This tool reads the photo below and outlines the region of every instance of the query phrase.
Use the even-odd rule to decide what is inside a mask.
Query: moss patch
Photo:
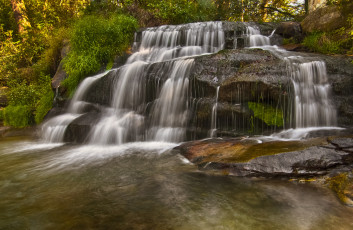
[[[272,126],[282,127],[283,125],[283,111],[280,109],[278,109],[266,104],[252,102],[248,102],[248,106],[253,112],[255,117],[264,121],[267,125]]]

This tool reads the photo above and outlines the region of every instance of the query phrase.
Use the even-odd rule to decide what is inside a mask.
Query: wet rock
[[[336,148],[342,149],[346,149],[353,148],[353,138],[337,138],[339,139],[335,139],[328,141],[332,144],[336,146],[338,147]]]
[[[101,117],[100,113],[94,112],[89,112],[91,113],[86,113],[72,121],[65,131],[64,140],[66,142],[80,143],[84,143],[87,142],[87,139],[93,124],[96,124],[100,118]]]
[[[353,164],[353,155],[348,151],[342,150],[335,145],[332,145],[323,138],[317,138],[299,141],[282,141],[259,143],[254,139],[240,138],[234,139],[212,139],[185,143],[175,149],[180,149],[181,154],[194,163],[202,170],[218,170],[227,171],[229,174],[237,176],[262,176],[271,177],[275,176],[296,177],[313,175],[317,176],[327,174],[337,168],[341,167],[346,168]],[[334,138],[331,142],[339,143],[343,146],[350,142],[351,138]]]

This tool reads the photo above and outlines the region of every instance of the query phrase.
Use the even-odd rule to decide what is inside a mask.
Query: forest
[[[112,68],[115,57],[129,51],[134,33],[140,28],[170,24],[178,24],[205,21],[254,21],[259,22],[302,21],[308,12],[308,1],[276,0],[169,0],[162,1],[151,0],[0,0],[0,107],[0,118],[5,126],[19,127],[20,128],[41,123],[48,112],[52,107],[55,94],[52,88],[51,81],[62,61],[67,76],[62,85],[66,97],[72,96],[80,81],[86,77],[103,70]],[[309,50],[329,54],[337,54],[352,55],[353,28],[353,18],[351,14],[347,18],[347,26],[331,32],[316,31],[308,35],[301,43]],[[336,5],[343,9],[350,0],[328,0],[326,5]],[[70,47],[67,56],[61,54],[62,49],[66,46]],[[284,41],[289,43],[294,41]]]

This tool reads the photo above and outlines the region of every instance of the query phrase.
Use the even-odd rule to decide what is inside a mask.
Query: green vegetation
[[[316,32],[306,36],[303,42],[303,45],[312,51],[321,53],[326,54],[353,54],[353,31],[348,31],[344,28],[331,32]]]
[[[67,57],[64,60],[64,68],[68,75],[68,78],[64,81],[64,85],[68,88],[70,94],[72,94],[80,81],[85,77],[91,74],[98,72],[101,68],[103,64],[112,63],[115,56],[123,53],[128,47],[138,26],[137,22],[132,16],[118,15],[116,14],[106,19],[102,17],[90,15],[83,18],[75,22],[70,36],[71,46],[71,50]]]
[[[268,125],[271,126],[283,127],[283,111],[279,109],[277,109],[269,105],[265,104],[252,102],[248,102],[248,106],[253,112],[255,117],[259,119],[260,119]]]
[[[352,9],[353,5],[350,0],[328,0],[326,4],[336,6],[340,13],[346,21],[342,24],[338,24],[342,27],[333,31],[316,31],[312,33],[307,35],[302,44],[310,50],[314,52],[317,52],[325,54],[342,54],[353,55],[353,18]]]
[[[4,120],[4,124],[10,126],[21,128],[25,127],[33,123],[33,119],[32,112],[30,107],[25,105],[20,105],[16,106],[10,105],[5,108],[3,112]]]
[[[66,88],[67,97],[72,95],[79,82],[86,77],[104,68],[108,69],[112,68],[114,57],[126,51],[129,47],[133,34],[137,27],[156,26],[163,24],[175,24],[199,21],[224,20],[241,21],[274,21],[300,18],[304,13],[304,5],[292,4],[290,0],[271,1],[267,0],[237,0],[233,1],[209,0],[168,0],[164,1],[154,0],[126,0],[122,1],[104,0],[25,0],[7,0],[0,2],[0,87],[7,87],[8,106],[4,110],[4,123],[12,126],[21,127],[35,123],[40,123],[52,106],[53,92],[51,88],[51,79],[55,74],[62,59],[61,52],[62,47],[70,47],[70,51],[64,60],[64,68],[68,76],[62,86]],[[15,111],[20,111],[13,117],[9,115]],[[24,116],[23,119],[15,119],[16,116]]]

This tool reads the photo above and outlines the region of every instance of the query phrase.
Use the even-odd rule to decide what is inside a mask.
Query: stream
[[[82,145],[42,143],[27,137],[13,137],[0,139],[0,229],[240,229],[321,229],[353,229],[353,209],[341,204],[330,190],[316,185],[276,179],[262,179],[240,178],[201,172],[179,155],[175,150],[170,151],[177,144],[162,142],[136,142],[113,146]]]

